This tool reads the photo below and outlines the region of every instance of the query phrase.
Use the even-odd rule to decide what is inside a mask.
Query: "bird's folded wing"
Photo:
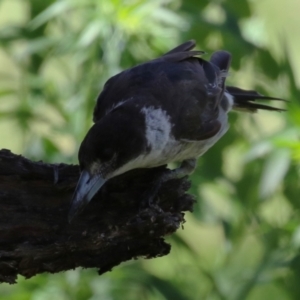
[[[159,58],[153,60],[124,71],[110,78],[104,86],[103,90],[97,98],[96,105],[94,109],[93,120],[95,122],[99,121],[104,116],[118,106],[125,102],[130,98],[145,94],[149,82],[153,82],[152,90],[163,85],[161,72],[164,72],[165,64],[175,62],[179,62],[187,60],[190,58],[203,54],[203,51],[189,51],[195,47],[195,41],[189,41],[176,47]]]

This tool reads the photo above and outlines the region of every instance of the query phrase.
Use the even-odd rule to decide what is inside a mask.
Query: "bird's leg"
[[[197,161],[196,159],[187,159],[189,160],[184,160],[179,168],[173,170],[169,170],[165,172],[152,183],[150,189],[146,191],[141,204],[141,207],[144,208],[148,206],[160,211],[162,210],[156,205],[156,204],[154,200],[160,188],[163,183],[172,179],[177,178],[183,177],[187,175],[190,175],[195,170]]]
[[[189,175],[193,173],[195,169],[197,164],[197,160],[195,158],[193,159],[189,159],[182,161],[182,162],[179,168],[170,171],[165,175],[167,176],[167,180],[175,178],[183,177],[187,175]]]

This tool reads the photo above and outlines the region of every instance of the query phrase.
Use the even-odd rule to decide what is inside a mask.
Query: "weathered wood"
[[[193,197],[185,193],[189,187],[189,183],[186,178],[170,180],[162,185],[158,195],[158,203],[162,211],[151,208],[141,209],[140,205],[143,195],[151,183],[164,171],[166,167],[134,170],[110,180],[95,197],[80,216],[75,219],[71,225],[66,221],[72,193],[79,177],[79,166],[60,164],[48,164],[41,162],[33,162],[17,155],[13,154],[8,150],[0,150],[0,282],[15,283],[18,273],[28,278],[43,272],[56,273],[65,270],[73,269],[80,266],[86,268],[94,267],[99,269],[99,275],[124,261],[139,257],[152,258],[168,254],[171,246],[164,241],[164,236],[175,232],[184,220],[184,211],[191,211],[194,202]]]

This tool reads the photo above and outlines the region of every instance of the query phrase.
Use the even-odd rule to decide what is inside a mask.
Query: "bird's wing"
[[[222,125],[219,116],[220,102],[223,97],[225,90],[225,81],[231,61],[231,55],[225,51],[218,51],[213,54],[209,62],[201,58],[192,58],[185,61],[186,67],[182,67],[182,70],[193,70],[193,75],[189,79],[185,80],[183,71],[181,77],[176,86],[177,96],[181,98],[181,109],[175,122],[174,131],[176,139],[192,141],[197,141],[207,139],[214,136],[220,129]]]
[[[209,138],[215,135],[220,129],[221,125],[218,116],[219,104],[224,92],[224,85],[225,79],[230,63],[230,54],[224,51],[214,53],[210,62],[198,57],[204,52],[198,51],[191,51],[195,45],[195,41],[189,41],[173,49],[159,58],[124,71],[118,74],[107,81],[103,90],[99,96],[94,111],[94,121],[96,122],[119,106],[130,101],[135,101],[133,105],[150,106],[162,109],[168,113],[172,127],[172,132],[177,140],[201,140]]]
[[[191,40],[186,42],[185,42],[174,48],[163,55],[164,56],[171,54],[173,54],[179,52],[187,52],[193,49],[196,45],[196,44],[195,40]]]
[[[97,98],[93,116],[93,120],[95,123],[117,107],[137,96],[145,96],[145,92],[149,91],[148,87],[152,84],[152,89],[157,88],[157,85],[161,85],[163,79],[160,73],[166,68],[167,68],[166,63],[178,62],[186,60],[195,56],[203,54],[203,51],[189,51],[195,47],[195,41],[188,41],[178,46],[172,50],[166,53],[161,57],[124,71],[112,77],[106,82],[102,91]]]

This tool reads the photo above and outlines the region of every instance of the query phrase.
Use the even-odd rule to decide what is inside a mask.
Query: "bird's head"
[[[100,189],[107,180],[120,174],[137,167],[134,163],[137,157],[141,156],[147,152],[147,141],[145,137],[145,128],[143,116],[134,112],[134,119],[132,119],[132,114],[127,109],[119,108],[114,111],[94,124],[90,129],[84,139],[79,150],[79,160],[81,172],[80,178],[73,196],[71,209],[69,215],[69,222],[78,214]]]

